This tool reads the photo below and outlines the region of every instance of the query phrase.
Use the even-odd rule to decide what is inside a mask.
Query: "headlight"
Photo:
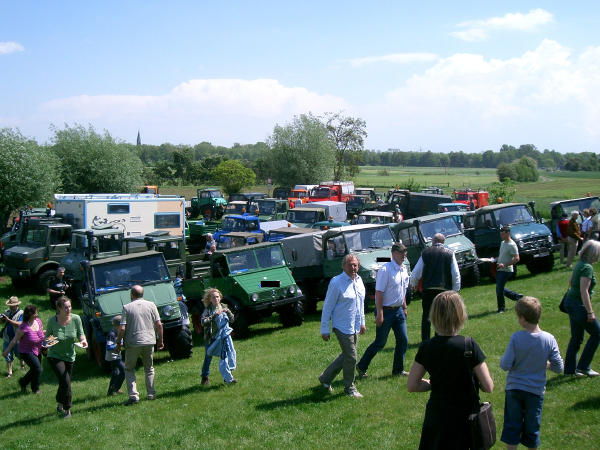
[[[518,247],[523,247],[524,244],[522,240],[518,240],[517,243]]]
[[[174,307],[170,305],[168,305],[162,308],[162,310],[163,314],[167,317],[171,317],[173,315],[174,311]]]
[[[372,279],[376,279],[377,275],[377,271],[373,269],[371,269],[370,272],[370,276]]]
[[[294,295],[296,292],[296,287],[295,285],[291,285],[288,289],[288,291],[290,295]]]
[[[251,296],[251,300],[254,302],[256,302],[259,298],[258,294],[257,293],[253,293]]]
[[[475,248],[472,248],[470,251],[470,255],[475,258],[476,258],[477,254],[476,256],[476,252]]]
[[[548,241],[551,245],[553,243],[553,239],[552,235],[549,235],[548,237]]]

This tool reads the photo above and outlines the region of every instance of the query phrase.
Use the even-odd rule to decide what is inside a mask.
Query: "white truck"
[[[72,225],[74,229],[88,229],[97,226],[110,224],[123,230],[125,237],[141,236],[156,230],[168,231],[173,236],[184,236],[185,214],[185,198],[172,195],[134,194],[54,194],[55,215],[63,218],[64,222]]]

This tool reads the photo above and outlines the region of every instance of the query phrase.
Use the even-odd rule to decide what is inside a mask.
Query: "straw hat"
[[[21,304],[21,301],[15,296],[11,296],[5,303],[6,305],[11,306],[15,306]]]

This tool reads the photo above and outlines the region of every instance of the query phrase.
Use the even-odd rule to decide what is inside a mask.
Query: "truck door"
[[[421,253],[424,248],[420,241],[418,231],[416,226],[411,226],[409,227],[400,229],[398,233],[398,240],[402,242],[406,246],[407,250],[407,258],[410,264],[411,268],[414,268],[420,257]]]
[[[71,228],[50,228],[49,247],[49,251],[48,255],[49,259],[54,260],[59,260],[63,257],[68,253],[70,247],[71,235]]]
[[[499,230],[497,229],[492,212],[484,214],[476,215],[474,235],[474,242],[476,243],[478,255],[481,257],[493,257],[497,256],[498,251],[500,244]]]

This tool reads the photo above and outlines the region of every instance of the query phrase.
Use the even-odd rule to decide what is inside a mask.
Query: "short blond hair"
[[[467,313],[463,300],[459,294],[455,291],[443,291],[434,298],[430,312],[429,318],[435,330],[438,334],[448,336],[457,334],[459,330],[463,327],[467,319]]]
[[[205,307],[208,307],[210,304],[210,296],[214,293],[218,293],[220,300],[220,302],[223,298],[223,296],[219,289],[214,288],[210,288],[205,291],[203,296],[202,301]]]
[[[537,298],[529,296],[525,296],[520,298],[515,305],[515,311],[517,315],[524,318],[524,320],[531,324],[538,324],[541,316],[542,308],[540,301]]]

